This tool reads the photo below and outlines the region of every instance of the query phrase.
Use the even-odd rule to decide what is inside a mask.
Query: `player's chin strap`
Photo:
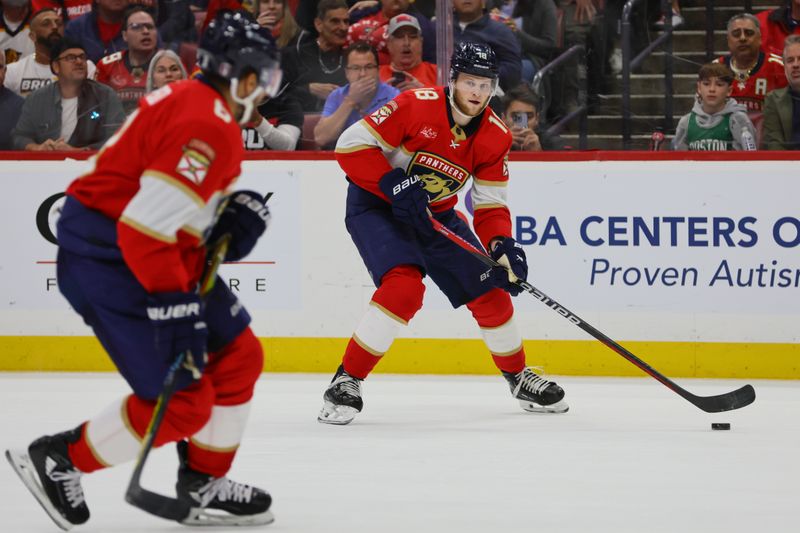
[[[255,88],[250,94],[243,98],[239,98],[238,93],[239,81],[236,77],[230,80],[230,95],[233,101],[242,106],[243,106],[243,112],[238,122],[242,126],[246,125],[250,119],[255,106],[255,102],[261,99],[266,93],[265,88],[259,85]]]

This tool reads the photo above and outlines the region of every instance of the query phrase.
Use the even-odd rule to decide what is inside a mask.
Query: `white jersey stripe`
[[[175,242],[177,231],[186,225],[190,225],[201,233],[204,227],[196,227],[198,215],[208,207],[203,200],[190,189],[171,176],[153,171],[145,171],[140,181],[140,189],[124,209],[120,220],[140,231],[165,242]]]

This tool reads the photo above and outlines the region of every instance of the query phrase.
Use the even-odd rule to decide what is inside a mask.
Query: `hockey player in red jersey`
[[[149,95],[97,155],[93,169],[70,184],[58,227],[57,275],[60,290],[93,331],[133,391],[75,429],[35,440],[25,451],[6,451],[10,464],[52,519],[64,530],[88,521],[89,513],[81,484],[81,475],[136,458],[170,364],[185,352],[190,365],[178,373],[177,386],[155,440],[156,446],[176,441],[180,460],[176,494],[192,511],[179,521],[192,525],[252,525],[272,522],[268,492],[226,478],[243,433],[255,384],[263,369],[263,350],[249,326],[250,317],[223,281],[201,300],[196,290],[205,262],[207,249],[223,235],[232,236],[226,260],[236,260],[247,255],[266,228],[270,214],[257,192],[235,191],[223,210],[222,203],[239,174],[243,153],[240,128],[263,95],[274,96],[281,77],[276,47],[269,33],[243,13],[223,12],[210,25],[199,44],[198,61],[204,74],[198,79],[170,84]]]
[[[422,278],[428,274],[455,307],[466,305],[476,321],[496,365],[508,382],[513,395],[526,411],[559,413],[567,410],[562,387],[537,375],[526,365],[522,339],[514,321],[510,294],[517,295],[521,289],[510,281],[509,270],[521,280],[527,277],[527,261],[522,247],[511,237],[511,222],[506,200],[508,180],[507,158],[512,139],[508,128],[487,105],[498,84],[498,70],[494,53],[488,45],[464,42],[457,44],[452,57],[449,87],[409,90],[346,130],[337,142],[336,158],[349,179],[345,224],[377,288],[368,309],[347,347],[342,362],[323,396],[324,404],[317,420],[328,424],[348,424],[362,408],[361,383],[378,363],[398,333],[422,306],[424,289]],[[476,246],[484,246],[495,259],[509,267],[489,270],[433,230],[428,211],[440,222]],[[477,237],[455,211],[456,193],[473,178],[474,229]]]

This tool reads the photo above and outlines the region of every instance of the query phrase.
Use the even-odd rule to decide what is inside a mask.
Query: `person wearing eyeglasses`
[[[746,106],[750,118],[756,122],[760,120],[764,101],[767,93],[787,85],[782,57],[771,53],[766,53],[761,50],[761,33],[759,21],[756,16],[746,13],[741,13],[730,18],[727,25],[727,41],[729,54],[719,58],[714,62],[726,64],[734,74],[731,96],[739,103]]]
[[[24,97],[32,92],[53,82],[56,78],[50,67],[51,47],[62,39],[64,35],[64,28],[62,16],[55,9],[45,8],[35,13],[31,19],[29,36],[35,47],[34,53],[8,65],[5,81],[5,87]],[[95,64],[89,60],[87,64],[88,77],[93,80],[95,73]]]
[[[54,82],[33,92],[26,98],[21,115],[13,134],[13,147],[18,150],[39,151],[70,151],[99,148],[117,129],[125,119],[122,106],[114,90],[107,86],[87,78],[87,55],[83,44],[66,38],[54,46],[51,53],[51,69],[58,79]]]
[[[314,130],[315,141],[321,148],[327,148],[337,140],[342,131],[358,121],[363,117],[385,105],[401,92],[398,89],[380,81],[378,73],[378,54],[368,43],[357,41],[345,51],[345,68],[348,84],[333,91],[327,99],[321,117]]]
[[[96,80],[109,86],[116,91],[122,103],[125,113],[129,114],[138,107],[138,101],[145,94],[148,68],[157,50],[158,31],[155,24],[155,20],[150,11],[140,5],[136,5],[127,10],[123,23],[122,37],[128,46],[127,50],[116,52],[105,57],[99,62],[97,71]]]
[[[88,13],[70,21],[66,26],[65,35],[71,39],[82,43],[86,48],[86,52],[89,59],[97,63],[104,57],[118,51],[126,49],[127,45],[122,35],[123,23],[125,12],[129,4],[129,0],[96,0],[93,9]]]

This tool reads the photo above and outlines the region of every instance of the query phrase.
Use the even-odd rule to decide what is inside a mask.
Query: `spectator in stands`
[[[672,19],[671,23],[673,28],[678,28],[684,24],[684,19],[681,13],[680,9],[679,0],[672,0],[671,3]],[[656,28],[663,28],[665,25],[665,16],[662,14],[658,20],[654,24]]]
[[[286,48],[282,52],[282,60],[283,80],[288,90],[292,91],[306,112],[320,112],[327,98],[335,89],[346,84],[347,80],[343,66],[343,47],[345,43],[349,24],[348,9],[345,0],[320,0],[318,7],[318,15],[314,22],[319,35],[316,40],[308,39]]]
[[[346,50],[345,56],[348,84],[333,91],[326,101],[322,115],[314,130],[315,141],[321,148],[327,148],[335,143],[342,131],[359,120],[364,116],[380,108],[400,93],[397,89],[379,80],[378,71],[378,54],[369,44],[358,41]]]
[[[158,34],[155,23],[155,19],[149,11],[140,5],[135,5],[127,9],[123,21],[122,37],[128,49],[113,53],[103,58],[98,65],[97,70],[96,80],[109,86],[115,90],[123,106],[125,113],[129,114],[138,107],[138,100],[144,95],[146,88],[147,74],[151,61],[157,50],[157,38]]]
[[[509,28],[501,22],[491,19],[489,14],[485,12],[485,0],[453,0],[454,15],[454,38],[456,42],[468,41],[486,44],[492,47],[497,58],[499,69],[499,83],[502,90],[508,90],[518,84],[521,78],[521,52],[520,43]]]
[[[50,49],[63,38],[64,28],[61,15],[52,8],[44,8],[34,14],[30,22],[31,29],[30,37],[34,44],[35,52],[14,63],[9,65],[5,82],[6,87],[18,94],[24,96],[54,81],[55,77],[50,67]],[[93,78],[95,74],[95,65],[90,60],[87,64],[89,78]]]
[[[510,28],[521,45],[523,70],[522,78],[531,81],[536,71],[550,61],[557,50],[558,26],[557,12],[555,4],[550,1],[528,0],[505,0],[491,11]]]
[[[15,149],[36,151],[49,150],[68,151],[99,148],[116,130],[125,119],[121,105],[113,89],[95,81],[87,79],[86,51],[82,44],[65,38],[52,49],[51,65],[53,72],[59,77],[56,81],[30,94],[25,101],[21,115],[13,134],[13,145]]]
[[[756,131],[746,112],[746,108],[730,96],[732,90],[733,72],[724,64],[710,63],[702,66],[698,74],[697,91],[697,100],[691,112],[680,119],[673,142],[673,149],[678,150],[703,151],[756,150]]]
[[[92,5],[95,0],[32,0],[32,7],[33,13],[37,13],[42,9],[49,8],[54,9],[61,18],[65,25],[70,21],[75,19],[92,11]]]
[[[424,15],[418,11],[410,0],[385,0],[380,2],[376,1],[361,1],[356,3],[351,10],[352,18],[359,21],[353,24],[353,31],[358,33],[361,26],[371,28],[374,38],[369,41],[379,52],[380,65],[390,62],[385,42],[388,35],[388,24],[391,18],[400,14],[406,14],[414,16],[418,21],[423,39],[423,45],[422,56],[425,61],[436,63],[436,50],[435,46],[436,32],[434,24]]]
[[[415,17],[407,14],[400,14],[391,19],[388,26],[387,48],[391,63],[380,65],[379,77],[381,81],[394,86],[401,92],[410,89],[435,86],[437,79],[437,68],[435,64],[423,61],[422,55],[423,40],[419,23]]]
[[[32,12],[29,0],[0,0],[0,53],[5,54],[6,64],[11,64],[32,53],[34,48],[29,36],[29,22]]]
[[[566,149],[565,141],[556,135],[550,135],[544,130],[540,129],[540,116],[538,112],[538,97],[527,85],[522,84],[507,92],[503,98],[504,111],[502,118],[509,127],[512,134],[512,151],[543,151],[562,150]]]
[[[7,68],[5,54],[0,54],[0,117],[3,117],[0,121],[0,150],[9,150],[12,148],[11,133],[19,118],[24,100],[23,98],[3,86]]]
[[[762,42],[761,47],[764,52],[779,55],[783,53],[785,40],[789,35],[796,34],[800,34],[800,0],[785,0],[784,5],[782,7],[769,11],[762,11],[756,16],[760,24]]]
[[[126,44],[122,35],[122,28],[125,11],[128,6],[128,0],[96,0],[96,4],[92,11],[75,19],[70,21],[66,27],[65,36],[75,41],[82,43],[90,60],[96,63],[105,56],[126,49]]]
[[[302,131],[304,120],[303,110],[299,103],[290,92],[285,91],[275,98],[269,99],[259,106],[251,126],[242,130],[244,146],[246,150],[281,150],[288,151],[295,150]]]
[[[715,60],[728,66],[734,74],[732,96],[737,102],[746,106],[751,116],[762,111],[763,101],[769,91],[786,86],[786,78],[781,57],[761,51],[761,37],[758,19],[754,15],[743,13],[732,16],[727,25],[727,41],[730,54]]]
[[[150,62],[147,74],[147,79],[144,92],[148,93],[175,81],[182,80],[187,78],[187,72],[185,67],[177,54],[170,50],[160,50],[154,55]]]
[[[800,35],[790,35],[785,39],[783,57],[785,68],[785,73],[788,83],[787,87],[770,92],[765,99],[763,123],[763,147],[769,150],[800,150]]]
[[[303,39],[307,32],[299,27],[290,10],[288,3],[284,0],[262,0],[258,3],[257,12],[257,21],[261,26],[269,29],[276,41],[278,48],[282,49],[297,41]]]

